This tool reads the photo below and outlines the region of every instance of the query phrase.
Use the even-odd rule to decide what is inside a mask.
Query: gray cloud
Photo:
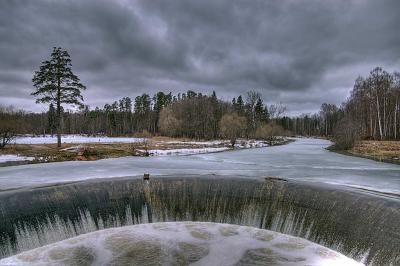
[[[225,100],[254,88],[262,93],[267,103],[282,102],[287,105],[291,114],[316,111],[323,101],[338,103],[344,100],[357,75],[365,75],[377,64],[390,70],[399,69],[400,37],[398,33],[400,2],[395,0],[369,1],[358,0],[348,1],[297,1],[293,0],[277,1],[242,1],[216,0],[191,1],[139,0],[135,1],[65,0],[54,1],[50,0],[27,1],[21,0],[2,0],[0,6],[0,102],[4,105],[13,104],[19,107],[39,111],[45,107],[34,106],[34,100],[29,94],[33,90],[31,82],[32,74],[49,55],[53,46],[62,46],[70,52],[74,69],[88,89],[84,94],[88,105],[101,105],[124,96],[133,97],[141,93],[162,90],[176,92],[191,89],[209,92],[213,89]]]

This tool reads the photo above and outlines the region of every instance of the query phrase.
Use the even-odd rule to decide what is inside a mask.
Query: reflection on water
[[[313,185],[275,180],[260,181],[237,178],[233,179],[212,177],[203,178],[171,178],[153,179],[149,182],[135,179],[108,180],[100,182],[88,182],[19,191],[0,192],[0,256],[4,257],[25,250],[100,229],[140,223],[172,221],[206,221],[254,226],[305,238],[333,249],[355,259],[378,265],[399,265],[400,244],[399,235],[400,204],[397,199],[383,198],[370,195]]]

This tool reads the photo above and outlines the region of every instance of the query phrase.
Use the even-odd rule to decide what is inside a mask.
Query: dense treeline
[[[85,134],[92,135],[103,134],[111,136],[128,135],[163,135],[175,137],[185,137],[199,139],[230,138],[233,144],[236,138],[241,137],[269,138],[277,135],[288,134],[307,136],[322,136],[334,138],[341,148],[350,148],[356,139],[399,139],[400,85],[400,74],[387,72],[378,66],[370,72],[369,76],[357,78],[349,98],[340,106],[326,103],[322,104],[319,113],[302,115],[295,117],[284,116],[286,108],[280,104],[268,106],[264,104],[260,93],[252,91],[243,96],[234,97],[231,102],[219,100],[215,92],[210,95],[189,91],[175,95],[171,93],[158,92],[152,97],[148,94],[139,95],[133,100],[127,97],[106,105],[102,108],[91,109],[87,106],[83,106],[76,111],[61,110],[61,129],[64,134]],[[0,134],[5,138],[9,138],[9,132],[21,134],[56,134],[56,113],[54,105],[50,103],[48,112],[42,113],[29,113],[8,108],[0,108]]]
[[[245,97],[239,96],[230,102],[219,100],[215,92],[210,95],[199,93],[190,90],[185,93],[174,95],[170,93],[159,92],[154,95],[143,94],[136,97],[133,101],[128,96],[109,104],[105,104],[103,108],[90,109],[89,106],[84,106],[76,111],[61,110],[61,129],[64,134],[84,134],[93,135],[102,134],[113,136],[140,134],[163,135],[177,137],[185,137],[199,139],[212,139],[229,135],[227,131],[234,131],[230,125],[221,124],[224,116],[235,114],[235,119],[241,121],[243,125],[243,130],[236,132],[235,137],[254,137],[263,126],[274,123],[279,120],[285,109],[280,105],[267,106],[263,103],[261,94],[253,91],[247,93]],[[54,106],[50,104],[47,113],[30,113],[3,109],[2,113],[14,117],[18,125],[14,130],[17,134],[55,134],[56,128],[56,114]],[[276,124],[274,134],[283,134],[282,127]],[[269,130],[263,134],[273,134]],[[221,126],[225,128],[221,133]]]
[[[350,97],[344,105],[344,116],[352,126],[352,130],[356,131],[361,137],[366,137],[376,139],[398,139],[399,121],[398,122],[399,109],[400,87],[400,73],[396,72],[392,74],[387,72],[381,68],[377,67],[371,71],[369,76],[365,78],[360,77],[356,80]]]
[[[311,115],[305,115],[295,118],[290,118],[284,117],[278,121],[283,127],[290,130],[298,135],[319,136],[329,136],[334,138],[338,148],[345,149],[352,147],[355,141],[360,139],[389,140],[395,140],[399,139],[399,134],[400,124],[399,120],[400,106],[400,72],[389,73],[380,67],[376,67],[371,71],[367,77],[358,77],[348,99],[339,107],[331,104],[324,103],[321,107],[320,113]]]
[[[277,119],[277,123],[285,129],[291,131],[294,135],[307,136],[315,136],[332,137],[336,131],[337,126],[339,121],[343,118],[343,110],[339,107],[333,104],[323,103],[321,106],[320,112],[311,115],[309,114],[303,114],[297,117],[289,117],[285,116],[281,118]]]
[[[335,141],[338,147],[342,149],[347,149],[352,147],[356,140],[361,139],[379,139],[377,140],[392,139],[397,140],[399,137],[399,123],[398,119],[399,113],[400,83],[400,74],[397,72],[389,73],[380,67],[377,67],[370,72],[369,76],[357,78],[350,96],[345,103],[342,104],[341,113],[341,118],[335,130]]]

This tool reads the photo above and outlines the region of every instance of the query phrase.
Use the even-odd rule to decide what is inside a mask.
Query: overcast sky
[[[261,92],[266,103],[281,102],[287,106],[290,115],[317,111],[323,101],[339,104],[347,97],[357,75],[365,76],[374,67],[380,65],[389,71],[400,70],[400,0],[352,0],[318,1],[306,0],[256,1],[208,0],[178,1],[156,0],[131,1],[71,0],[0,0],[0,105],[12,105],[34,111],[47,110],[45,105],[35,105],[34,99],[30,94],[33,90],[31,79],[34,71],[38,69],[41,62],[49,57],[53,46],[60,46],[68,50],[71,56],[74,71],[88,88],[84,93],[85,103],[94,106],[101,106],[125,96],[134,97],[144,92],[152,94],[159,90],[176,92],[190,89],[207,93],[215,90],[218,96],[228,100],[249,90],[256,90]]]

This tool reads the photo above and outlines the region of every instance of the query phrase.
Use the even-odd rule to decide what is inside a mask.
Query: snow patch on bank
[[[228,144],[229,141],[221,140],[215,140],[213,141],[167,141],[164,143],[171,144],[178,144],[195,145],[214,146],[219,145]]]
[[[4,163],[14,161],[31,161],[35,159],[34,157],[27,157],[15,155],[9,154],[3,154],[1,155],[0,156],[0,163]]]
[[[164,142],[168,144],[193,145],[213,146],[231,146],[230,141],[228,140],[216,140],[212,141],[170,141]],[[236,142],[235,147],[240,149],[245,148],[255,148],[266,147],[270,146],[267,142],[263,140],[247,139],[238,139]]]
[[[151,156],[158,156],[177,155],[188,155],[197,154],[208,153],[225,151],[231,149],[227,147],[213,148],[209,147],[211,148],[187,148],[179,149],[159,150],[150,150],[148,151]],[[140,150],[141,152],[145,152],[144,150]]]
[[[246,148],[259,148],[271,146],[268,143],[262,140],[238,140],[236,144],[235,143],[235,148],[243,149]]]
[[[61,139],[62,143],[116,143],[130,143],[141,142],[145,140],[144,138],[126,137],[118,137],[96,136],[70,135],[63,135]],[[57,136],[46,135],[44,136],[27,136],[17,137],[14,142],[16,144],[52,144],[57,143]]]

